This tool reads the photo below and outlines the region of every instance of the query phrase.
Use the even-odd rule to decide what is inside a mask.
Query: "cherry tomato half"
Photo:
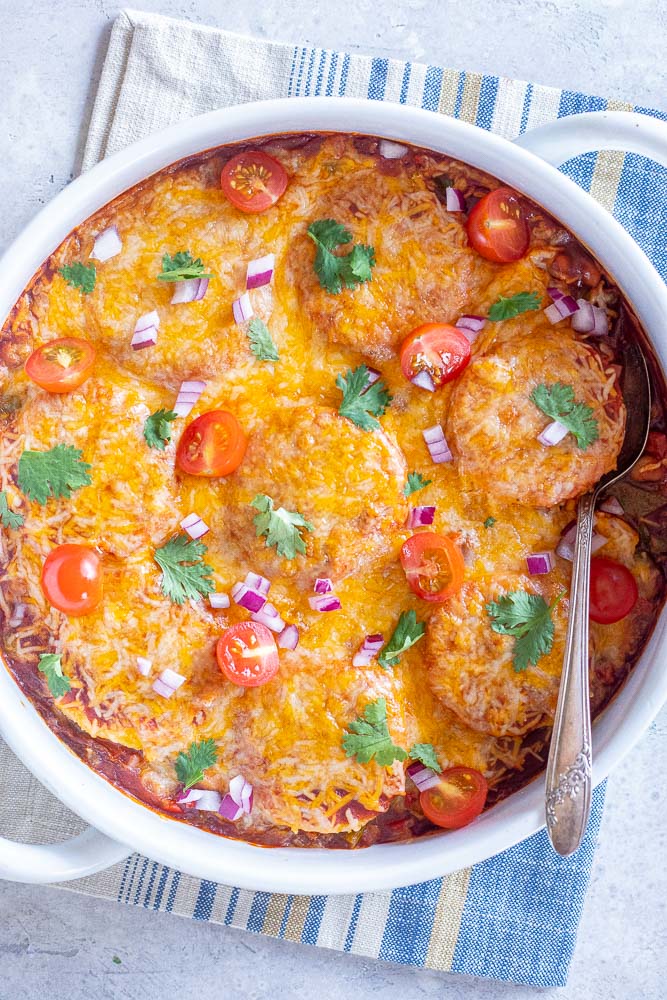
[[[589,615],[592,620],[601,624],[611,624],[621,620],[632,610],[638,599],[638,587],[634,576],[625,566],[605,557],[598,556],[591,559],[590,570],[590,602]]]
[[[500,187],[486,195],[474,206],[468,218],[467,225],[468,239],[473,248],[484,258],[497,263],[509,263],[524,258],[529,246],[530,236],[528,224],[520,201],[516,193],[507,187]]]
[[[235,416],[230,411],[217,410],[204,413],[187,426],[179,442],[175,462],[182,471],[189,474],[210,477],[226,476],[235,470],[241,464],[247,448],[247,439]]]
[[[216,647],[216,658],[221,671],[231,682],[244,687],[256,687],[270,681],[278,671],[279,665],[278,649],[272,633],[265,625],[254,622],[243,622],[228,628],[219,638]]]
[[[448,829],[457,829],[467,825],[482,812],[488,793],[488,784],[483,775],[475,769],[459,766],[443,771],[438,784],[420,793],[420,803],[425,816],[435,825]]]
[[[247,213],[259,213],[274,205],[285,191],[288,181],[288,175],[280,162],[262,151],[255,150],[241,153],[231,158],[223,167],[221,177],[221,187],[227,198],[240,210]]]
[[[421,372],[427,372],[437,388],[455,378],[468,364],[471,354],[470,343],[461,330],[446,324],[427,323],[415,328],[403,342],[400,352],[400,360],[403,373],[408,380],[412,381],[415,376]]]
[[[465,565],[460,548],[452,538],[433,532],[420,532],[411,537],[402,545],[400,559],[409,585],[413,592],[425,601],[442,603],[459,590],[464,578]]]
[[[89,342],[78,338],[62,338],[48,342],[35,350],[28,359],[25,365],[26,372],[30,379],[42,388],[52,393],[66,393],[79,387],[92,373],[95,360],[95,350]]]
[[[94,549],[88,546],[79,544],[63,544],[52,550],[44,561],[41,577],[41,586],[46,598],[52,606],[72,617],[84,616],[92,612],[99,604],[102,598],[102,566],[100,558]]]

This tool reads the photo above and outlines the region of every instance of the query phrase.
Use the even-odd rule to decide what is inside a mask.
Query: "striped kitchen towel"
[[[603,806],[604,788],[595,791],[591,820],[581,850],[566,860],[553,854],[544,831],[496,857],[448,877],[389,892],[330,897],[298,897],[246,891],[193,878],[136,855],[104,873],[61,886],[66,889],[286,939],[417,966],[544,986],[564,985],[574,945]],[[261,41],[149,14],[125,10],[115,23],[91,121],[83,163],[84,169],[127,144],[171,123],[218,107],[266,98],[311,95],[342,95],[405,103],[452,115],[511,138],[526,129],[571,113],[608,108],[631,110],[632,105],[512,80],[419,64]],[[663,235],[667,224],[667,209],[659,192],[666,187],[665,171],[634,156],[609,152],[585,155],[565,166],[567,173],[617,215],[667,278]],[[7,836],[43,841],[60,839],[81,829],[81,823],[48,795],[0,742],[0,805],[0,831]],[[26,802],[22,815],[17,814],[16,803]],[[637,107],[646,114],[667,115]]]

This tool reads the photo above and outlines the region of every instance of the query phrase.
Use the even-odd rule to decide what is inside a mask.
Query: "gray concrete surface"
[[[666,826],[667,712],[663,712],[655,726],[615,773],[610,783],[598,851],[568,988],[561,991],[535,990],[408,969],[274,941],[166,915],[136,910],[41,887],[0,884],[0,1000],[90,1000],[149,1000],[163,996],[189,1000],[238,997],[244,1000],[334,998],[470,998],[474,1000],[510,1000],[538,996],[586,1000],[662,1000],[667,994]],[[329,4],[312,0],[250,0],[222,3],[218,0],[145,0],[137,6],[261,36],[422,60],[579,89],[667,109],[664,54],[667,47],[667,21],[663,0],[393,0],[354,0]],[[0,78],[4,82],[0,112],[0,247],[77,172],[82,135],[110,27],[119,6],[107,0],[0,0]]]

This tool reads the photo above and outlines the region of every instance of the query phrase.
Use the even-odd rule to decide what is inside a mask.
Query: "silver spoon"
[[[624,359],[623,395],[627,409],[625,434],[616,469],[602,478],[594,489],[579,499],[570,596],[570,609],[563,667],[546,774],[546,824],[552,845],[559,854],[566,856],[578,849],[585,831],[590,811],[592,776],[591,726],[589,692],[589,590],[591,547],[595,506],[600,493],[627,473],[636,462],[644,450],[650,426],[651,392],[646,358],[637,344],[631,342],[626,349]]]

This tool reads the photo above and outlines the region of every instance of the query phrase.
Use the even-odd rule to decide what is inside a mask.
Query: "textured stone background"
[[[469,997],[473,1000],[515,1000],[535,996],[587,1000],[660,1000],[667,995],[666,823],[667,712],[663,712],[656,725],[612,776],[593,875],[568,988],[546,992],[413,970],[255,937],[223,928],[132,909],[40,887],[0,884],[0,1000],[48,996],[52,1000],[145,1000],[165,996],[183,1000],[283,998],[289,1000],[372,998],[379,1000]],[[136,6],[260,36],[427,61],[458,68],[508,75],[667,109],[665,66],[667,21],[664,0],[342,0],[330,4],[313,0],[145,0]],[[83,132],[117,4],[103,0],[0,0],[0,78],[3,82],[0,110],[0,248],[7,244],[33,214],[77,173]]]

